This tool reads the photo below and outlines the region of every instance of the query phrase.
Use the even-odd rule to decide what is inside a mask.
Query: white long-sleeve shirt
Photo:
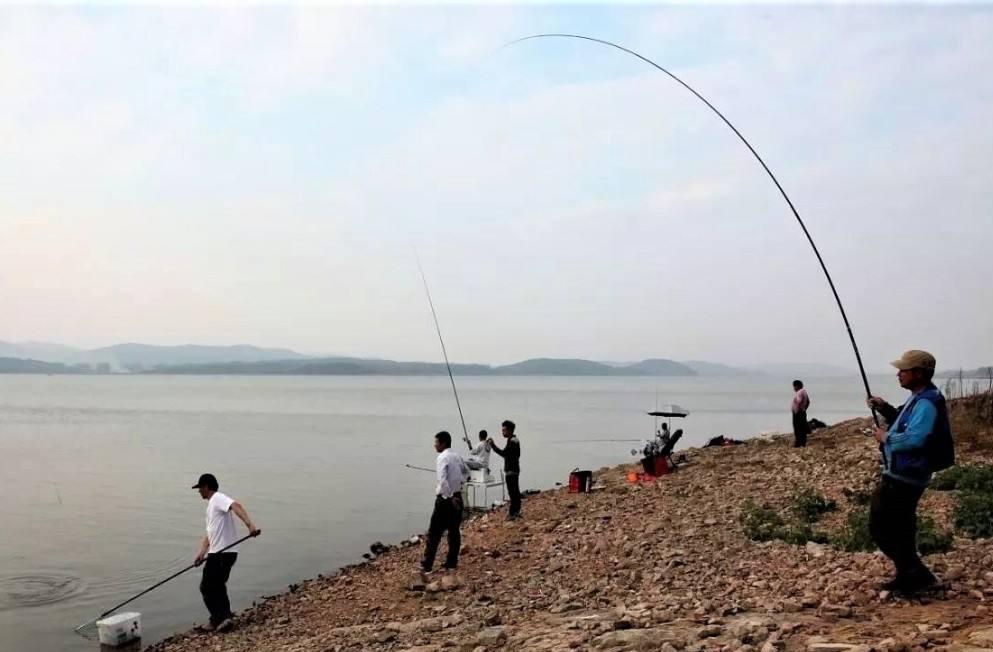
[[[470,452],[470,456],[477,458],[483,466],[484,468],[489,469],[489,461],[491,452],[491,448],[489,440],[482,441],[474,448]]]
[[[469,474],[469,470],[460,455],[450,448],[448,448],[438,455],[436,465],[438,484],[436,494],[445,498],[451,498],[454,494],[459,493],[465,480]]]

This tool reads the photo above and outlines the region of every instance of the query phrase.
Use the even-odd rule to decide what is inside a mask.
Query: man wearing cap
[[[880,443],[883,459],[882,476],[872,498],[870,512],[870,532],[878,547],[895,565],[897,575],[882,588],[910,594],[933,586],[937,579],[922,562],[916,550],[916,512],[919,501],[934,471],[953,464],[954,452],[945,400],[932,381],[936,364],[935,357],[926,351],[910,350],[891,364],[898,369],[897,378],[901,386],[911,392],[909,399],[898,409],[873,395],[867,399],[868,406],[879,412],[887,424],[887,428],[877,427],[874,438]]]
[[[230,630],[234,624],[226,587],[230,572],[237,558],[237,553],[232,545],[237,541],[237,534],[232,512],[240,518],[248,529],[251,536],[258,536],[260,532],[242,505],[219,491],[218,481],[214,475],[207,473],[201,476],[192,488],[198,489],[202,498],[208,501],[206,511],[206,534],[201,541],[194,563],[198,565],[204,565],[200,590],[205,604],[210,614],[210,620],[203,630],[224,632]]]

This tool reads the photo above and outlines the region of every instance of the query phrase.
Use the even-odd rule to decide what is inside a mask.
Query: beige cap
[[[904,352],[900,359],[891,362],[891,365],[900,370],[920,369],[935,370],[936,362],[934,356],[926,351],[920,350],[909,350]]]

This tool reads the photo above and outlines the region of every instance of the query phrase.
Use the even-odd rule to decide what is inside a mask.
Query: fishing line
[[[423,268],[420,261],[419,256],[415,248],[415,257],[421,277],[436,329],[450,381],[464,434],[464,439],[468,447],[472,450],[472,444],[469,438],[452,370],[447,353],[436,312]]]
[[[678,76],[646,57],[630,49],[606,40],[582,35],[562,33],[546,33],[527,36],[511,41],[499,49],[504,49],[525,41],[547,38],[565,38],[587,41],[611,47],[631,55],[650,65],[668,76],[694,95],[718,116],[734,133],[748,149],[766,172],[786,202],[804,233],[815,255],[826,278],[839,310],[848,334],[859,369],[867,398],[872,396],[866,373],[850,324],[838,293],[824,261],[810,233],[784,189],[769,167],[753,147],[735,126],[709,101]],[[876,410],[871,408],[873,419],[878,425]]]

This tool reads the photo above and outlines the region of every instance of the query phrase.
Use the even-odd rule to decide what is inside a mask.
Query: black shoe
[[[917,592],[933,588],[938,584],[937,579],[930,571],[925,568],[918,570],[903,574],[899,574],[893,579],[882,585],[881,589],[893,592],[899,592],[905,595],[911,595]]]
[[[910,594],[933,588],[938,584],[937,579],[927,568],[923,568],[918,571],[908,575],[902,586],[899,590],[906,594]]]
[[[897,575],[892,579],[880,585],[880,590],[885,591],[891,592],[901,590],[902,587],[905,581],[903,577]]]

